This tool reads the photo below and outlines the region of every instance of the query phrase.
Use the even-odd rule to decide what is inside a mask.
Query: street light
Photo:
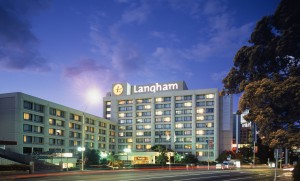
[[[81,151],[81,157],[82,161],[81,166],[81,171],[85,170],[84,169],[84,153],[85,149],[84,144],[85,140],[84,139],[84,133],[85,135],[84,131],[85,131],[84,125],[85,119],[85,115],[83,111],[82,128],[82,133],[81,137],[82,135],[82,140],[81,147],[78,148],[78,151]]]
[[[210,146],[210,143],[209,145],[210,140],[206,140],[208,147],[208,171],[209,169],[210,154],[210,148],[209,150]]]
[[[131,149],[130,148],[126,148],[125,147],[124,152],[127,153],[127,164],[129,160],[128,159],[128,155],[131,151]]]
[[[82,161],[81,166],[81,171],[85,170],[84,169],[84,155],[85,147],[81,146],[83,147],[78,147],[78,151],[81,152],[81,157]]]

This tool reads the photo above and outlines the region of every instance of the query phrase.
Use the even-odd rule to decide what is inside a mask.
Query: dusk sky
[[[102,117],[102,99],[111,89],[113,83],[126,82],[132,85],[140,85],[154,83],[185,81],[189,89],[217,88],[222,91],[222,79],[226,76],[233,64],[234,55],[241,46],[246,45],[257,21],[264,16],[273,14],[280,1],[276,0],[51,0],[0,0],[0,93],[21,92],[96,115]],[[93,104],[88,101],[86,96],[90,90],[96,90],[100,95],[93,99],[99,102]],[[235,104],[234,108],[239,97],[234,95]]]

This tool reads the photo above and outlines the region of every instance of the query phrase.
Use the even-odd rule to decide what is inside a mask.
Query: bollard
[[[29,173],[32,174],[34,173],[34,162],[32,161],[31,160],[29,164],[30,168]]]

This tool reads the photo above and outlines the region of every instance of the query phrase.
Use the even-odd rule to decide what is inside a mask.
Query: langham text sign
[[[133,88],[133,93],[145,93],[149,92],[153,93],[161,91],[165,91],[178,90],[179,88],[178,83],[172,83],[164,84],[154,83],[156,84],[148,85],[140,85],[138,86],[134,85]]]

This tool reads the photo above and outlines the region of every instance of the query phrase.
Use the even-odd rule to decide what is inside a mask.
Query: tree
[[[239,102],[239,113],[249,109],[249,114],[244,117],[247,121],[252,121],[257,124],[259,131],[259,135],[263,143],[268,145],[273,148],[276,147],[285,147],[289,148],[294,146],[299,147],[300,125],[300,18],[300,1],[290,0],[282,0],[274,14],[270,16],[263,17],[257,24],[253,32],[249,41],[250,45],[242,47],[236,54],[234,58],[234,65],[223,81],[225,93],[243,93]]]
[[[99,165],[100,156],[99,155],[99,151],[94,149],[87,149],[85,152],[85,157],[87,158],[86,165]]]
[[[155,145],[151,147],[151,150],[159,152],[159,156],[156,159],[156,163],[163,165],[166,165],[167,160],[168,162],[168,157],[166,153],[167,152],[166,147],[167,146],[161,145]]]
[[[182,160],[180,160],[184,163],[197,163],[198,161],[197,157],[195,155],[191,154],[186,154]]]

